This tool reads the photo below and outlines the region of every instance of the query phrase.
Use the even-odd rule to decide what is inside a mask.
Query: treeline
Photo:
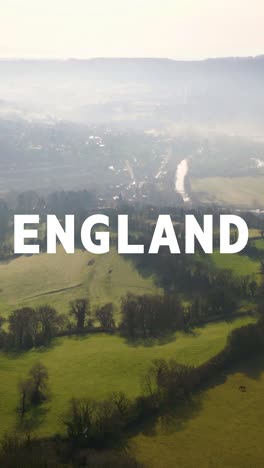
[[[161,247],[159,255],[132,255],[128,257],[135,265],[138,271],[144,276],[148,276],[155,275],[156,281],[158,286],[164,289],[165,293],[181,294],[186,296],[186,298],[192,302],[199,302],[199,309],[204,316],[227,314],[231,313],[237,309],[243,300],[251,301],[255,299],[258,293],[258,285],[255,275],[234,275],[231,270],[217,268],[211,255],[171,255],[166,247]],[[148,245],[148,240],[142,238],[139,242]],[[260,274],[262,272],[260,263]]]
[[[232,331],[228,337],[226,346],[223,350],[200,366],[193,367],[177,363],[177,361],[161,359],[154,360],[142,380],[142,387],[143,393],[132,402],[123,392],[110,395],[108,399],[101,402],[95,402],[89,399],[72,399],[63,419],[69,442],[73,447],[108,448],[128,435],[133,428],[150,416],[152,417],[167,408],[171,408],[185,401],[190,401],[192,394],[203,387],[207,383],[220,371],[226,370],[232,365],[244,359],[264,351],[264,320],[263,315],[257,322]]]
[[[109,450],[126,446],[130,435],[139,425],[154,417],[183,403],[190,404],[193,394],[201,389],[212,380],[219,371],[225,371],[230,367],[241,360],[264,352],[264,319],[262,315],[257,323],[247,325],[232,331],[228,338],[225,348],[215,356],[196,368],[178,363],[172,359],[168,361],[163,359],[154,360],[142,380],[142,387],[143,393],[133,401],[129,400],[125,394],[121,392],[113,394],[103,401],[99,402],[88,398],[71,399],[62,419],[66,433],[66,437],[56,437],[56,452],[54,445],[55,438],[49,441],[49,451],[44,454],[42,450],[43,464],[37,465],[31,462],[30,456],[38,454],[36,447],[43,448],[43,441],[32,441],[29,434],[23,441],[17,439],[15,435],[6,435],[3,440],[0,456],[0,465],[9,468],[21,467],[21,454],[28,460],[26,467],[49,466],[50,459],[56,455],[58,467],[63,459],[71,466],[114,466],[139,467],[138,463],[125,452],[121,452],[120,459],[123,465],[116,459],[107,458],[107,465],[100,463],[99,458],[95,463],[94,458],[90,456],[91,452],[109,454]],[[30,375],[38,374],[42,367],[38,364]]]
[[[46,219],[46,214],[54,214],[61,220],[62,224],[66,214],[74,214],[76,226],[76,245],[81,246],[80,237],[80,231],[82,224],[86,217],[97,212],[102,209],[100,199],[97,198],[97,194],[93,191],[82,190],[78,191],[60,191],[48,193],[38,193],[33,190],[28,190],[17,195],[7,196],[5,200],[0,200],[0,213],[1,217],[0,238],[0,254],[3,258],[12,254],[8,241],[6,242],[12,233],[12,220],[14,214],[40,214],[40,220]],[[110,223],[113,229],[117,228],[117,220],[118,214],[129,214],[129,232],[137,234],[146,246],[147,251],[153,234],[154,226],[154,222],[161,213],[169,214],[174,222],[181,251],[184,251],[184,226],[186,214],[194,214],[198,222],[202,225],[205,212],[203,207],[190,210],[185,208],[168,206],[153,206],[135,207],[127,202],[122,202],[115,208],[104,208],[104,213],[110,217]],[[262,214],[248,213],[246,212],[241,215],[251,228],[259,229],[262,237],[264,236],[264,222]],[[212,214],[214,217],[214,248],[219,247],[219,215],[227,211],[214,207],[206,207],[206,214]],[[46,242],[46,237],[44,233],[44,238],[40,240],[40,245],[41,249],[45,250]],[[231,234],[232,241],[235,242],[237,235],[235,229]],[[196,250],[202,253],[202,249],[197,241]]]
[[[7,468],[95,468],[147,468],[137,460],[129,448],[98,451],[94,450],[87,450],[73,454],[69,450],[67,446],[67,442],[57,437],[57,439],[40,439],[32,438],[29,434],[19,435],[16,433],[6,434],[2,440],[0,452],[0,462],[2,467]]]
[[[47,345],[60,329],[61,330],[65,321],[65,317],[61,315],[53,308],[47,305],[43,305],[36,310],[30,307],[23,307],[12,312],[6,321],[3,317],[0,317],[0,348],[6,350],[27,350],[36,346]],[[5,322],[7,322],[7,329],[4,328]]]
[[[187,331],[196,326],[220,318],[231,318],[236,310],[237,304],[236,290],[223,289],[223,283],[219,283],[217,287],[210,290],[207,295],[197,295],[190,304],[184,305],[176,294],[165,293],[161,295],[147,295],[137,296],[129,293],[121,299],[121,317],[119,323],[116,323],[113,304],[107,303],[92,310],[88,299],[81,298],[70,301],[68,314],[59,314],[56,309],[48,305],[43,305],[35,309],[31,307],[24,307],[14,310],[6,320],[0,316],[0,349],[7,351],[25,351],[34,347],[47,346],[54,337],[97,332],[118,333],[132,340],[140,338],[144,339],[160,337],[175,331]],[[248,289],[251,295],[255,297],[259,288],[248,277],[243,278],[244,290]],[[231,276],[223,271],[223,276],[226,283]]]
[[[112,303],[105,304],[92,311],[88,299],[78,299],[71,301],[68,315],[58,313],[56,309],[48,305],[43,305],[35,309],[31,307],[24,307],[14,310],[7,319],[0,317],[0,349],[7,351],[25,351],[35,347],[48,346],[54,337],[96,332],[104,332],[109,333],[118,332],[130,339],[157,337],[179,330],[186,330],[203,322],[205,315],[204,309],[205,305],[198,302],[184,308],[176,295],[149,295],[137,296],[130,294],[121,299],[121,318],[120,323],[116,325]]]
[[[164,359],[154,360],[142,380],[143,393],[132,402],[123,393],[113,394],[105,401],[98,403],[93,402],[89,399],[75,399],[70,401],[68,410],[64,418],[68,439],[73,447],[86,447],[107,448],[129,434],[131,430],[148,418],[154,416],[167,409],[171,409],[184,401],[188,403],[191,399],[193,393],[199,390],[213,378],[220,371],[225,371],[229,367],[243,359],[247,358],[264,351],[264,320],[263,316],[256,322],[232,331],[227,340],[227,344],[223,350],[203,364],[197,367],[193,367],[181,364],[172,359],[168,361]]]
[[[121,333],[131,338],[141,337],[145,338],[150,337],[155,337],[172,331],[183,330],[185,326],[185,321],[184,310],[180,302],[176,296],[168,295],[164,295],[160,296],[156,295],[148,295],[136,296],[129,293],[126,297],[122,298],[121,305],[121,320],[120,329]]]
[[[119,331],[130,339],[139,338],[158,337],[162,335],[180,330],[187,331],[198,325],[221,318],[229,319],[235,316],[239,303],[240,296],[232,281],[233,277],[231,273],[226,271],[221,271],[217,277],[220,281],[212,287],[204,294],[196,294],[190,303],[183,305],[176,294],[168,293],[161,295],[146,295],[138,296],[129,294],[121,299],[121,319]],[[257,299],[261,290],[258,286],[255,280],[248,276],[240,279],[239,288],[243,288],[243,295],[247,294],[251,298]]]
[[[0,349],[7,351],[25,351],[37,346],[48,346],[53,337],[75,333],[78,334],[93,329],[95,320],[98,323],[101,331],[109,332],[115,330],[115,322],[114,318],[113,305],[109,303],[97,308],[92,312],[90,306],[89,300],[81,298],[70,302],[68,315],[58,313],[56,309],[48,305],[43,305],[35,309],[31,307],[24,307],[14,310],[7,319],[0,317]]]

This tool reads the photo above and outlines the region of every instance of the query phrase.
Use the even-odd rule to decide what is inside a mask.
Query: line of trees
[[[123,334],[132,339],[134,338],[141,337],[145,338],[158,336],[162,334],[177,330],[183,330],[185,325],[184,310],[177,296],[167,295],[160,296],[154,295],[147,295],[137,296],[129,294],[121,300],[121,320],[120,329]]]
[[[0,323],[0,348],[5,349],[26,350],[36,346],[46,345],[50,343],[51,339],[63,328],[65,321],[65,317],[57,312],[56,310],[48,305],[43,305],[36,309],[36,310],[30,307],[23,307],[12,312],[7,320],[7,331],[3,329],[5,321],[2,317]]]
[[[52,457],[63,456],[71,466],[104,466],[106,458],[97,458],[98,450],[107,456],[114,447],[123,447],[127,445],[127,439],[132,430],[138,427],[140,423],[180,404],[191,402],[193,393],[200,390],[207,383],[220,371],[224,371],[231,365],[245,358],[264,352],[264,317],[262,314],[258,322],[233,330],[229,336],[225,348],[215,356],[196,368],[177,363],[174,359],[168,361],[163,359],[154,360],[142,380],[142,394],[133,401],[129,400],[125,394],[121,392],[110,395],[107,399],[100,402],[86,398],[72,398],[62,418],[66,432],[66,439],[63,437],[49,440],[52,447],[51,454],[40,451],[43,458],[43,464],[35,465],[28,462],[27,466],[48,466]],[[0,453],[0,465],[9,468],[21,467],[21,453],[27,461],[34,452],[36,456],[36,447],[43,448],[43,440],[33,442],[29,436],[22,441],[14,434],[4,436]],[[30,371],[25,381],[30,388],[29,397],[29,404],[34,405],[42,403],[47,396],[47,386],[48,376],[46,368],[38,362]],[[119,452],[123,465],[119,463],[117,459],[113,454],[109,457],[107,466],[118,466],[137,467],[141,466],[126,451]],[[20,385],[20,400],[22,405],[24,396]],[[91,460],[97,460],[98,465],[92,464]],[[56,458],[57,466],[60,466],[60,460]]]
[[[115,322],[113,303],[107,303],[92,309],[89,300],[85,298],[77,298],[69,303],[69,314],[61,314],[54,308],[48,305],[43,305],[35,309],[27,306],[14,310],[6,320],[0,316],[0,349],[9,351],[23,351],[35,347],[49,345],[53,337],[74,334],[101,331],[110,333],[117,331],[130,339],[157,337],[179,330],[187,331],[193,327],[205,322],[219,318],[230,317],[236,312],[239,301],[243,295],[255,300],[256,304],[260,301],[263,293],[263,286],[257,284],[256,280],[249,275],[236,279],[229,271],[224,270],[220,271],[212,271],[206,294],[202,291],[198,294],[194,291],[191,303],[184,305],[175,292],[166,292],[162,295],[146,295],[139,296],[129,293],[121,299],[121,318],[119,324]],[[203,262],[199,274],[203,275]]]
[[[62,468],[74,468],[78,467],[93,468],[145,468],[134,456],[129,448],[121,448],[99,451],[92,449],[73,453],[69,450],[66,442],[57,437],[57,439],[36,439],[27,434],[6,433],[1,442],[0,457],[0,466],[6,468],[47,468],[51,467]]]
[[[48,305],[43,305],[35,309],[28,307],[24,307],[14,310],[9,316],[7,320],[0,316],[0,349],[7,350],[24,351],[36,347],[49,345],[53,337],[71,334],[79,334],[98,331],[109,332],[118,331],[129,339],[148,338],[155,338],[175,331],[182,330],[186,331],[204,322],[218,318],[229,317],[236,311],[237,299],[236,290],[223,289],[220,283],[217,288],[212,288],[207,295],[196,295],[191,303],[184,306],[177,295],[166,293],[162,295],[147,295],[137,296],[130,293],[121,299],[121,318],[119,324],[115,322],[113,303],[107,303],[92,310],[88,299],[79,298],[70,302],[68,315],[58,313],[56,309]],[[244,287],[252,291],[256,295],[257,286],[245,276],[244,280]],[[228,277],[222,272],[226,282]]]
[[[113,394],[108,399],[101,402],[95,402],[89,399],[74,399],[70,401],[68,409],[65,414],[64,419],[67,435],[70,445],[75,449],[83,447],[108,448],[113,444],[124,443],[124,438],[140,423],[156,415],[165,410],[170,409],[184,402],[190,402],[193,393],[199,390],[214,377],[220,371],[224,371],[231,365],[256,354],[264,352],[264,317],[262,316],[257,323],[247,325],[232,331],[223,350],[200,366],[194,367],[181,364],[173,359],[169,360],[162,359],[154,360],[142,380],[142,394],[131,402],[124,393]]]
[[[34,347],[49,345],[52,339],[56,336],[71,333],[81,333],[90,330],[94,327],[94,320],[96,320],[102,330],[108,332],[115,330],[115,325],[113,305],[109,303],[97,308],[92,312],[88,299],[79,298],[70,302],[69,307],[69,315],[59,314],[56,309],[48,305],[43,305],[35,309],[31,307],[23,307],[15,310],[8,316],[7,320],[0,316],[0,349],[7,350],[25,351]]]
[[[218,268],[214,261],[214,257],[210,255],[201,255],[197,253],[196,255],[171,255],[167,247],[161,247],[159,255],[151,256],[147,254],[126,256],[133,262],[141,274],[150,276],[154,274],[158,284],[166,293],[178,293],[185,294],[189,298],[199,297],[203,298],[206,305],[207,313],[214,315],[222,313],[220,309],[233,310],[239,306],[242,300],[251,300],[257,296],[258,290],[258,284],[254,275],[234,275],[231,270]],[[150,237],[148,233],[144,233],[144,235],[139,242],[143,244],[147,247],[150,241]],[[262,270],[263,255],[260,250],[256,251],[257,259],[261,262],[260,273]],[[179,235],[179,243],[184,242],[184,238]]]

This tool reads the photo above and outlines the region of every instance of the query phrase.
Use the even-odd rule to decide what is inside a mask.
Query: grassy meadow
[[[235,369],[225,378],[221,378],[209,389],[194,397],[192,404],[179,409],[173,413],[160,418],[151,430],[147,428],[133,439],[132,447],[139,460],[154,468],[173,468],[177,467],[186,468],[194,468],[198,467],[209,468],[259,468],[263,466],[264,450],[263,444],[264,432],[264,427],[262,423],[264,416],[264,357],[247,362]],[[238,389],[241,385],[246,387],[246,392],[242,392]]]
[[[96,334],[57,338],[52,341],[50,347],[35,349],[19,354],[0,353],[0,437],[9,429],[21,430],[18,412],[18,382],[26,377],[29,370],[39,360],[49,369],[50,399],[36,410],[27,414],[26,419],[34,435],[47,436],[63,431],[62,416],[70,398],[83,396],[101,400],[113,392],[123,391],[131,398],[135,398],[142,390],[142,379],[152,360],[157,358],[174,359],[181,363],[197,366],[219,352],[225,345],[228,334],[234,329],[255,321],[253,317],[245,316],[229,322],[217,322],[195,329],[190,334],[177,333],[160,340],[140,340],[132,343],[117,335]],[[264,398],[262,394],[264,374],[261,363],[251,365],[252,371],[237,370],[224,381],[216,382],[215,386],[194,397],[192,405],[183,407],[174,414],[160,418],[155,424],[133,437],[131,447],[137,458],[153,468],[173,467],[190,468],[198,466],[207,467],[258,467],[262,455],[261,450],[263,434],[261,421]],[[55,307],[62,313],[67,313],[70,299],[89,297],[92,307],[112,301],[118,313],[121,297],[130,291],[137,294],[162,292],[157,289],[154,277],[143,278],[130,261],[119,255],[112,249],[109,254],[98,256],[79,250],[73,255],[68,255],[60,247],[56,255],[21,256],[9,262],[0,262],[0,314],[6,317],[11,310],[25,305],[36,306],[47,303]],[[235,275],[253,275],[260,279],[260,265],[258,261],[242,255],[221,255],[217,251],[210,257],[217,267],[231,269]],[[260,250],[264,250],[264,240],[253,241]],[[248,391],[244,394],[237,389],[241,385],[246,385]]]
[[[258,239],[254,241],[254,244],[257,249],[263,251],[264,249],[264,239]]]
[[[201,202],[210,203],[217,203],[223,205],[232,205],[247,208],[264,208],[264,179],[263,175],[258,177],[218,177],[194,178],[191,179],[192,190]]]
[[[50,348],[32,350],[15,356],[0,353],[0,413],[1,417],[0,434],[13,427],[18,423],[17,413],[18,397],[17,386],[19,379],[25,378],[27,373],[34,363],[39,360],[48,367],[51,391],[51,398],[33,418],[33,427],[37,433],[43,435],[54,434],[62,429],[60,416],[65,410],[68,400],[73,396],[77,397],[86,396],[93,398],[102,399],[112,392],[117,391],[124,391],[131,399],[141,392],[141,379],[153,359],[158,358],[173,358],[182,363],[197,365],[203,362],[218,352],[224,347],[227,336],[231,330],[246,324],[254,319],[247,317],[237,319],[231,322],[219,322],[195,329],[193,334],[176,333],[165,341],[147,341],[130,344],[124,339],[116,335],[112,336],[102,334],[86,336],[58,338],[54,340]]]
[[[89,297],[92,305],[97,305],[112,301],[118,310],[120,300],[128,291],[139,294],[146,293],[150,294],[157,291],[153,278],[143,278],[136,270],[131,262],[125,259],[113,249],[107,255],[93,255],[85,251],[78,250],[72,255],[66,254],[63,248],[59,246],[57,254],[52,255],[44,254],[29,256],[21,256],[9,262],[0,263],[0,314],[4,316],[11,310],[26,305],[35,306],[46,303],[55,307],[61,312],[67,312],[69,301],[80,297]]]
[[[254,275],[257,279],[260,278],[260,262],[257,260],[249,258],[248,256],[236,254],[220,254],[220,252],[215,252],[209,257],[211,257],[216,267],[220,269],[228,269],[232,271],[234,275],[239,276],[250,275]]]

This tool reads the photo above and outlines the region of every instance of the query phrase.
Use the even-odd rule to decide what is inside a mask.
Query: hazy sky
[[[179,58],[185,59],[237,55],[242,56],[264,54],[264,0],[89,0],[0,0],[0,57],[84,57],[149,56]]]

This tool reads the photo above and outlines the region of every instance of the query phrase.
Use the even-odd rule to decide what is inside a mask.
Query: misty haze
[[[172,205],[210,203],[255,209],[263,209],[262,193],[264,162],[263,124],[264,120],[264,58],[260,56],[255,58],[233,58],[188,62],[163,59],[103,59],[81,60],[0,60],[0,157],[2,168],[0,176],[0,190],[5,197],[8,193],[29,190],[47,191],[90,189],[96,194],[98,206],[115,206],[120,200],[134,204]]]
[[[97,0],[44,0],[10,0],[1,6],[0,51],[0,60],[0,468],[264,468],[264,454],[264,86],[263,23],[263,0],[179,0]]]

